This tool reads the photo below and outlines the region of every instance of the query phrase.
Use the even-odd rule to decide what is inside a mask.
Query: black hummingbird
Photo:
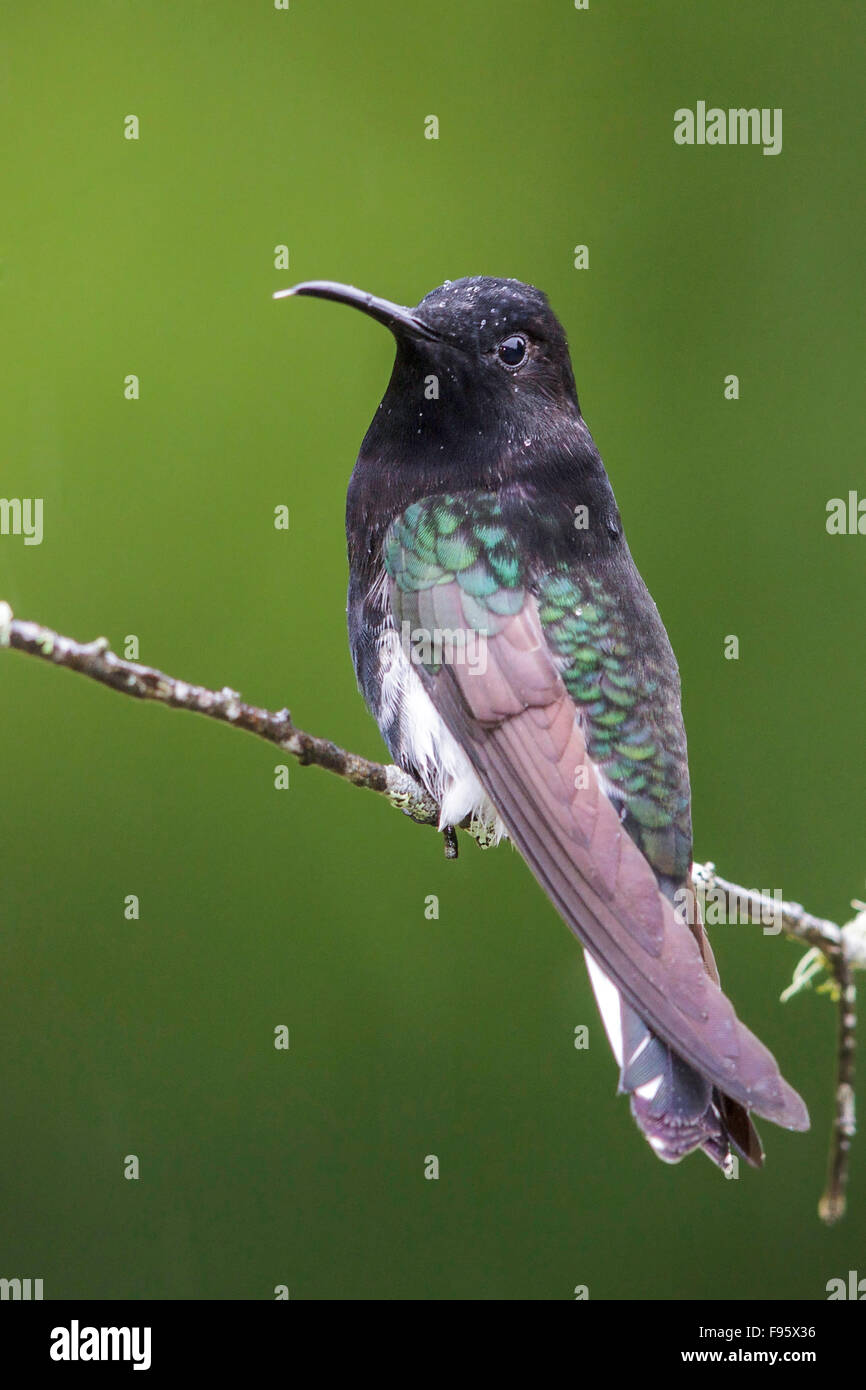
[[[472,276],[443,284],[409,309],[341,284],[313,280],[279,293],[328,299],[357,308],[392,330],[397,350],[390,382],[362,444],[347,493],[348,627],[357,682],[395,760],[437,798],[443,829],[470,819],[480,839],[509,836],[584,949],[592,984],[635,1120],[659,1158],[674,1163],[698,1147],[726,1171],[734,1151],[759,1166],[764,1155],[749,1112],[796,1131],[808,1128],[807,1109],[762,1043],[740,1022],[723,991],[690,885],[692,842],[689,776],[677,664],[660,616],[630,554],[610,482],[579,406],[566,336],[543,293],[516,280]]]

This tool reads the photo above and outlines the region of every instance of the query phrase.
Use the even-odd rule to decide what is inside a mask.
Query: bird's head
[[[426,295],[415,308],[408,308],[351,287],[330,281],[308,281],[281,292],[274,297],[313,296],[352,306],[389,328],[397,341],[397,354],[391,388],[409,406],[411,402],[442,398],[464,415],[493,412],[513,417],[542,415],[553,409],[578,414],[579,410],[567,339],[543,292],[517,280],[479,276],[446,282]],[[431,395],[431,379],[435,379],[437,395]]]

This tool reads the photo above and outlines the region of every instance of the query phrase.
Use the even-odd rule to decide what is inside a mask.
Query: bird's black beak
[[[386,326],[397,336],[406,336],[430,340],[436,339],[438,335],[416,315],[413,310],[341,283],[326,281],[307,281],[275,293],[273,297],[277,299],[298,295],[322,298],[354,307]]]

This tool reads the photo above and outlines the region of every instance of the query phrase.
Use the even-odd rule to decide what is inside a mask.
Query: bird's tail
[[[723,1094],[654,1033],[627,1002],[588,952],[584,953],[605,1029],[620,1069],[619,1092],[629,1094],[632,1115],[659,1159],[672,1164],[699,1148],[725,1172],[730,1174],[735,1153],[757,1167],[763,1162],[762,1145],[746,1109]]]

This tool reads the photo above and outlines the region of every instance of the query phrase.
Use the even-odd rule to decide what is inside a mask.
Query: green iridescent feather
[[[682,882],[690,869],[691,837],[687,767],[678,696],[668,675],[637,649],[616,597],[598,579],[569,566],[525,573],[519,537],[505,525],[498,500],[494,494],[439,495],[413,504],[391,525],[384,546],[385,567],[395,586],[396,621],[419,629],[419,597],[434,586],[456,584],[461,591],[460,607],[470,627],[494,637],[505,619],[521,610],[529,592],[535,596],[544,633],[568,691],[577,706],[590,757],[625,804],[624,826],[660,875]],[[439,668],[431,662],[426,669],[433,675]]]
[[[491,495],[444,495],[413,504],[392,524],[384,543],[385,569],[399,590],[399,622],[409,622],[411,630],[420,626],[418,596],[426,589],[455,582],[462,592],[462,612],[474,630],[492,636],[501,628],[502,620],[520,611],[525,599],[520,563],[513,537],[502,524],[498,500]],[[439,668],[434,664],[426,663],[431,675]]]
[[[685,746],[677,693],[666,688],[663,672],[635,649],[615,598],[597,578],[569,570],[549,572],[538,577],[536,588],[545,635],[560,664],[563,681],[579,710],[590,757],[621,796],[627,809],[626,827],[658,872],[680,881],[689,873],[691,850],[690,803]]]

